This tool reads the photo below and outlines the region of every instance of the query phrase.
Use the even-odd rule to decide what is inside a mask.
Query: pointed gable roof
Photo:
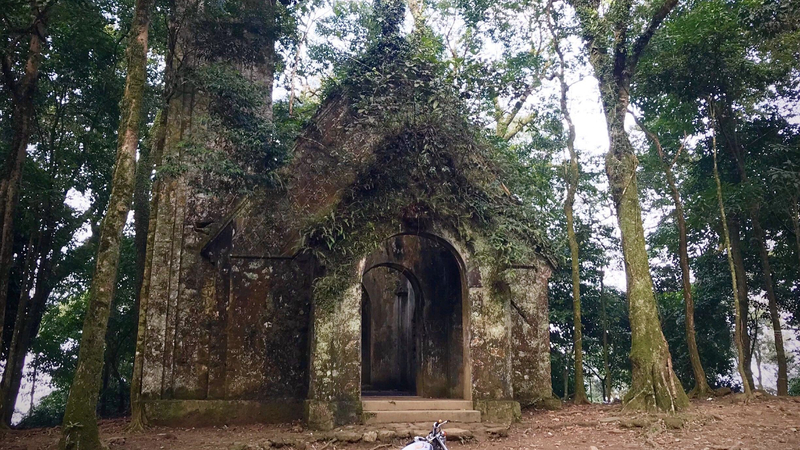
[[[539,254],[555,264],[548,243],[528,209],[502,184],[503,172],[497,160],[497,150],[481,137],[480,128],[463,117],[466,107],[442,76],[442,66],[426,55],[431,49],[417,50],[421,44],[410,39],[396,37],[382,40],[351,65],[340,83],[329,90],[321,106],[296,141],[290,163],[281,170],[282,186],[250,195],[217,230],[204,246],[204,253],[211,253],[216,241],[232,227],[234,251],[279,257],[289,257],[320,239],[329,248],[336,244],[336,234],[365,233],[357,230],[365,224],[374,228],[378,222],[400,222],[410,219],[444,221],[453,229],[467,224],[500,240],[513,237],[513,244]]]

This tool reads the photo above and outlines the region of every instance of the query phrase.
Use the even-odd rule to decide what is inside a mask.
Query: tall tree
[[[553,22],[558,19],[551,13],[547,19],[548,28],[552,37],[552,47],[558,58],[558,67],[555,72],[559,83],[560,93],[559,101],[561,114],[566,124],[566,146],[568,150],[570,159],[565,169],[565,178],[567,185],[567,191],[564,202],[564,207],[571,264],[573,308],[573,341],[575,370],[574,403],[579,404],[589,403],[585,390],[583,364],[582,323],[581,318],[580,265],[579,248],[574,225],[574,204],[580,178],[580,171],[578,155],[575,146],[575,128],[568,107],[568,98],[569,86],[565,79],[566,63],[561,43],[563,38],[557,30],[557,25]]]
[[[632,385],[625,399],[626,407],[634,409],[676,411],[688,406],[688,399],[672,368],[671,356],[660,325],[645,241],[636,173],[638,161],[624,127],[624,123],[630,101],[630,88],[641,55],[658,28],[676,4],[677,0],[650,1],[643,5],[635,5],[631,0],[614,2],[609,5],[596,0],[567,0],[576,10],[586,50],[598,81],[610,139],[610,146],[605,163],[612,198],[615,206],[622,239],[622,247],[627,279],[629,310],[632,333],[632,345],[630,357],[632,366]]]
[[[148,37],[153,0],[137,0],[127,46],[127,70],[125,91],[123,97],[117,153],[112,181],[111,195],[107,212],[101,224],[98,253],[81,340],[78,364],[66,408],[59,447],[63,449],[99,449],[104,446],[100,443],[95,410],[97,403],[104,360],[105,338],[110,311],[116,288],[121,236],[131,205],[135,180],[136,154],[139,138],[139,129],[146,77]]]
[[[738,286],[737,281],[737,275],[731,250],[731,242],[727,223],[717,160],[716,130],[712,133],[713,170],[717,197],[723,231],[723,235],[731,276],[734,299],[738,298],[737,293]],[[735,326],[735,336],[738,360],[738,370],[744,385],[745,398],[749,400],[752,394],[751,386],[747,379],[744,368],[745,361],[744,354],[744,345],[741,336],[746,330],[743,326]],[[742,323],[742,317],[743,313],[740,302],[734,300],[735,320],[737,324]],[[715,122],[713,115],[713,106],[712,109],[712,122]]]
[[[678,249],[681,272],[681,284],[685,308],[685,331],[690,362],[694,376],[695,384],[690,395],[700,397],[711,393],[700,358],[696,337],[695,324],[695,308],[692,294],[691,275],[688,250],[688,234],[683,202],[681,196],[673,170],[675,165],[684,149],[683,141],[673,157],[668,159],[657,135],[644,126],[641,120],[634,115],[637,124],[653,143],[657,151],[659,160],[663,169],[675,209],[674,213],[678,227],[679,241]]]
[[[646,59],[654,62],[647,67],[643,83],[657,86],[648,96],[648,109],[660,108],[659,114],[669,115],[668,110],[675,109],[670,103],[681,103],[694,113],[683,111],[686,122],[695,124],[715,116],[718,143],[725,151],[721,156],[721,175],[734,181],[740,192],[739,201],[729,203],[728,227],[731,250],[736,271],[738,300],[742,310],[740,327],[746,329],[750,307],[748,296],[748,277],[761,282],[774,311],[774,334],[780,336],[780,318],[777,310],[778,296],[769,254],[766,244],[769,231],[762,224],[768,216],[762,213],[764,192],[771,189],[763,184],[760,169],[766,163],[753,157],[753,144],[760,141],[762,137],[744,135],[748,123],[756,117],[774,113],[783,101],[794,102],[797,94],[796,74],[798,57],[797,44],[800,33],[800,9],[795,4],[769,0],[762,2],[709,0],[682,4],[680,13],[672,17],[662,38],[657,38]],[[755,274],[748,272],[746,252],[750,248],[742,241],[749,235],[753,239],[759,265]],[[752,389],[750,342],[749,333],[740,333],[743,340],[746,378]],[[779,368],[779,392],[784,392],[786,368]],[[707,109],[712,107],[716,109],[712,115]],[[635,86],[638,92],[646,90]]]
[[[2,16],[3,23],[0,36],[3,40],[0,50],[0,62],[4,87],[11,97],[12,139],[0,181],[0,343],[4,335],[5,314],[14,241],[14,223],[23,168],[32,131],[35,108],[34,99],[39,77],[39,70],[47,37],[47,25],[54,1],[46,2],[32,0],[20,8],[17,4],[9,7]]]
[[[747,209],[753,232],[753,237],[757,247],[762,271],[762,278],[767,296],[769,310],[772,324],[778,364],[777,393],[783,396],[788,395],[788,374],[786,354],[784,347],[777,297],[775,289],[766,238],[766,234],[761,224],[760,209],[760,199],[749,199]],[[739,176],[739,182],[746,186],[750,183],[745,160],[746,151],[740,140],[736,116],[733,107],[724,94],[711,102],[710,108],[714,109],[713,117],[715,118],[717,128],[723,137],[727,148],[735,161]]]

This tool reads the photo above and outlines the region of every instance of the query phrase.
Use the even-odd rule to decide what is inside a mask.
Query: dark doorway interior
[[[416,391],[416,361],[415,308],[417,295],[409,279],[398,270],[387,267],[376,267],[364,274],[362,284],[363,288],[362,305],[362,395],[414,395]]]
[[[414,235],[400,235],[387,240],[384,246],[369,256],[362,281],[362,396],[379,395],[383,396],[414,395],[430,398],[464,398],[464,354],[462,296],[462,278],[459,263],[451,250],[437,240]]]

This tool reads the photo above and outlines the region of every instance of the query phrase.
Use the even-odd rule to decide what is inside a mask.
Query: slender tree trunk
[[[148,223],[149,219],[150,189],[150,180],[152,173],[152,163],[150,160],[150,146],[142,146],[139,152],[139,159],[137,162],[135,188],[134,189],[134,211],[136,262],[136,274],[134,291],[136,295],[134,308],[138,312],[138,304],[140,300],[141,287],[144,275],[147,241]],[[157,134],[152,141],[154,145],[159,138]],[[158,133],[160,129],[157,126],[155,131]],[[156,118],[157,124],[160,118]]]
[[[735,300],[738,298],[738,290],[737,275],[733,257],[731,250],[731,241],[725,211],[717,162],[716,133],[712,134],[712,145],[714,165],[714,176],[716,184],[717,196],[723,230],[723,235],[732,282],[733,295],[735,308],[735,339],[737,350],[738,359],[737,364],[738,370],[743,382],[746,400],[750,400],[752,393],[751,385],[747,378],[744,367],[745,363],[744,346],[742,335],[746,333],[746,329],[743,325],[742,317],[743,313],[741,303]]]
[[[758,341],[759,336],[758,334],[760,326],[759,321],[759,317],[757,314],[756,316],[753,339],[753,344],[751,348],[751,354],[755,357],[756,361],[756,365],[758,373],[758,389],[763,390],[762,376],[761,365],[761,357],[760,344]]]
[[[148,294],[148,290],[144,288],[145,277],[149,276],[148,263],[148,251],[150,247],[150,224],[153,219],[154,210],[150,207],[156,208],[155,198],[149,198],[154,191],[150,182],[156,156],[160,161],[160,155],[163,150],[166,124],[166,109],[162,109],[156,117],[150,145],[148,149],[142,149],[136,170],[136,182],[134,196],[135,246],[136,250],[136,277],[135,290],[136,296],[134,305],[137,325],[135,342],[139,342],[139,334],[144,335],[143,325],[147,320],[139,316],[146,313],[146,308],[142,307],[143,297]],[[133,381],[131,387],[132,423],[128,426],[138,431],[144,427],[142,411],[134,408],[133,387]],[[141,363],[138,352],[134,356],[134,373],[132,377],[141,380],[136,376],[137,364]],[[136,428],[131,424],[135,421],[137,423]],[[136,405],[140,405],[137,400]]]
[[[52,289],[53,245],[55,229],[55,220],[52,215],[52,204],[49,199],[44,206],[44,213],[40,227],[38,241],[35,247],[31,249],[35,274],[31,272],[31,281],[25,285],[20,299],[15,326],[10,344],[6,367],[0,386],[0,423],[10,425],[22,379],[26,358],[31,342],[38,332],[48,297]],[[34,293],[31,298],[30,291],[33,286]]]
[[[565,402],[568,400],[569,396],[568,390],[569,386],[569,359],[568,354],[566,351],[564,355],[563,378],[563,388],[564,396],[563,398]]]
[[[798,197],[794,195],[791,199],[791,206],[790,204],[791,216],[796,244],[796,248],[798,260],[798,271],[800,271],[800,209],[798,206]]]
[[[34,99],[42,56],[42,48],[46,33],[46,15],[37,15],[31,28],[29,48],[23,76],[18,82],[6,79],[7,88],[12,94],[12,137],[11,144],[0,184],[0,261],[0,349],[2,345],[2,341],[11,265],[13,257],[14,231],[14,220],[18,203],[23,164],[26,157],[28,144],[32,130],[32,124],[35,111]],[[10,74],[11,68],[4,59],[3,71]]]
[[[778,367],[777,388],[777,392],[779,396],[788,396],[788,381],[787,360],[784,347],[780,320],[780,316],[777,306],[777,297],[774,289],[771,266],[770,265],[764,230],[761,226],[757,207],[751,207],[751,215],[754,234],[758,244],[758,249],[762,268],[765,287],[767,294],[769,311],[772,324],[775,343]]]
[[[767,294],[768,303],[774,334],[778,368],[777,391],[779,396],[788,395],[788,378],[787,363],[783,340],[779,314],[777,306],[777,302],[765,233],[760,222],[760,208],[758,202],[750,202],[748,206],[748,213],[751,220],[753,231],[753,237],[756,242],[761,266],[764,288]],[[748,184],[748,178],[745,161],[745,151],[738,139],[735,114],[727,101],[712,103],[718,127],[725,138],[727,147],[735,160],[739,175],[741,184]]]
[[[142,103],[145,84],[149,26],[152,0],[137,0],[127,50],[127,70],[126,85],[122,105],[122,116],[109,207],[101,225],[99,245],[96,263],[82,335],[77,366],[66,407],[59,448],[87,450],[102,449],[95,411],[97,403],[103,365],[106,330],[116,286],[122,233],[131,204],[135,181],[136,151],[138,145]]]
[[[742,312],[737,325],[742,331],[739,338],[742,342],[743,350],[745,376],[751,390],[754,388],[753,376],[751,366],[752,361],[751,344],[751,339],[748,330],[747,317],[749,310],[749,288],[747,282],[747,274],[742,253],[741,238],[741,226],[740,218],[735,214],[727,220],[728,232],[731,246],[730,248],[731,254],[734,264],[734,269],[736,277],[737,289],[734,297],[737,301]]]
[[[35,358],[32,365],[33,371],[31,377],[31,388],[30,395],[29,414],[34,410],[35,402],[35,395],[37,379],[38,371],[38,364]]]
[[[792,227],[794,230],[794,240],[797,247],[797,270],[800,271],[800,209],[797,205],[797,195],[793,196],[791,201],[792,203],[789,207],[791,211],[792,219]]]
[[[11,399],[12,374],[16,373],[19,362],[19,342],[22,331],[28,318],[28,313],[32,281],[35,277],[35,266],[38,259],[39,247],[41,243],[41,234],[35,233],[40,235],[38,239],[31,233],[24,257],[22,282],[12,334],[2,378],[0,382],[0,428],[9,428],[15,405],[16,394]]]
[[[755,356],[758,374],[757,378],[758,382],[758,389],[762,391],[764,390],[763,385],[762,371],[761,364],[762,359],[761,354],[760,348],[756,348],[754,356]]]
[[[124,380],[119,371],[118,367],[119,361],[119,357],[116,357],[111,366],[111,370],[115,380],[117,384],[117,392],[118,400],[117,411],[117,415],[121,416],[125,413],[126,409],[125,399],[126,395],[126,391]]]
[[[671,162],[667,160],[665,153],[657,136],[646,128],[640,120],[634,116],[638,125],[653,142],[658,152],[670,191],[675,209],[675,215],[679,233],[679,262],[681,270],[682,288],[685,307],[685,330],[689,357],[695,381],[695,385],[691,392],[689,397],[701,397],[711,393],[711,389],[708,385],[706,375],[701,362],[696,337],[694,315],[694,305],[691,288],[691,275],[689,263],[687,228],[682,200],[672,168],[683,149],[682,145]]]
[[[574,202],[580,177],[580,172],[578,156],[574,146],[575,138],[575,128],[568,109],[568,92],[569,88],[565,80],[565,63],[563,53],[559,45],[559,40],[552,25],[548,22],[553,39],[553,45],[560,61],[560,69],[558,73],[560,88],[560,105],[562,115],[567,125],[567,138],[566,143],[570,156],[570,160],[566,175],[567,191],[564,206],[566,216],[568,240],[570,249],[573,305],[573,325],[574,329],[573,338],[575,371],[574,404],[584,404],[589,403],[585,390],[582,361],[583,357],[580,288],[580,269],[579,248],[574,226]]]
[[[614,201],[620,230],[626,275],[632,343],[630,357],[632,372],[632,383],[625,400],[626,408],[675,412],[688,406],[688,399],[672,368],[672,359],[661,328],[647,254],[636,175],[638,160],[624,127],[624,122],[630,102],[630,87],[640,57],[661,24],[677,4],[677,0],[665,0],[653,8],[647,9],[644,27],[634,26],[634,1],[605,3],[586,0],[567,0],[575,9],[589,60],[599,84],[602,105],[605,113],[610,146],[604,162],[611,196]]]
[[[0,388],[2,407],[1,413],[6,424],[10,424],[24,374],[25,361],[33,339],[38,333],[46,305],[47,299],[52,291],[52,285],[50,281],[52,274],[52,262],[48,257],[40,266],[41,274],[37,278],[37,283],[33,297],[29,300],[26,317],[22,318],[23,326],[18,332],[15,326],[15,335],[12,339],[13,353],[9,352],[9,357]]]
[[[604,380],[604,392],[607,394],[606,401],[610,402],[612,380],[611,375],[609,356],[608,329],[607,307],[604,289],[604,272],[601,272],[600,283],[601,315],[603,331],[602,339],[603,345],[603,360],[605,375]]]
[[[607,391],[605,383],[606,377],[601,378],[599,376],[598,378],[600,382],[602,393],[602,400],[603,404],[608,402],[608,398]]]

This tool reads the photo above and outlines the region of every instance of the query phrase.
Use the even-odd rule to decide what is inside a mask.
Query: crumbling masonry
[[[312,427],[323,428],[362,421],[361,395],[387,393],[470,400],[486,421],[515,420],[523,407],[551,397],[547,284],[552,268],[544,252],[531,243],[525,260],[499,262],[491,228],[459,215],[469,201],[436,195],[440,185],[469,186],[470,180],[486,178],[490,201],[514,203],[489,163],[478,161],[478,139],[465,130],[458,142],[450,138],[453,124],[471,125],[449,113],[434,120],[418,109],[399,124],[364,119],[364,112],[355,111],[352,94],[345,88],[333,90],[297,140],[291,161],[281,172],[281,184],[243,197],[206,190],[189,171],[166,176],[158,184],[148,275],[149,291],[145,300],[146,333],[137,351],[143,356],[142,394],[147,418],[151,423],[183,425],[304,420]],[[176,93],[170,111],[195,111],[195,115],[175,114],[166,146],[165,158],[181,158],[181,142],[202,109],[202,96]],[[421,171],[411,162],[435,148],[433,170]],[[484,218],[482,223],[502,224],[504,216]],[[423,98],[415,106],[432,104]],[[402,82],[393,88],[403,93]]]

